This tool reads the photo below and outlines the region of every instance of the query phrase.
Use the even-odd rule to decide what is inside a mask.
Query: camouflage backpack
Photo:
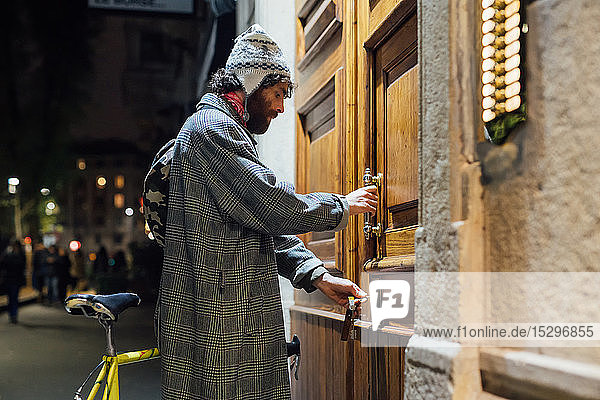
[[[143,197],[143,210],[144,218],[150,232],[149,237],[157,242],[161,247],[165,247],[165,237],[169,188],[169,173],[173,154],[175,139],[172,139],[163,146],[153,159],[150,169],[144,180]]]
[[[169,189],[169,175],[174,149],[175,139],[172,139],[161,148],[152,161],[150,169],[145,177],[142,198],[144,219],[150,232],[149,238],[156,241],[161,247],[165,248],[165,238]],[[198,111],[209,108],[220,109],[211,105],[203,103],[198,103],[196,110]]]

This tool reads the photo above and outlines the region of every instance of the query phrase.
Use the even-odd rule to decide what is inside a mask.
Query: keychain
[[[352,296],[347,297],[349,301],[349,305],[345,315],[345,318],[341,334],[341,341],[356,340],[357,336],[355,324],[358,305],[360,305],[366,298],[362,298],[356,299]]]

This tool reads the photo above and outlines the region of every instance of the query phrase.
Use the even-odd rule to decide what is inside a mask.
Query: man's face
[[[272,86],[258,89],[248,98],[247,107],[250,118],[247,122],[247,127],[251,133],[260,135],[266,132],[272,119],[276,118],[279,113],[284,113],[284,98],[288,88],[288,83],[281,82]]]

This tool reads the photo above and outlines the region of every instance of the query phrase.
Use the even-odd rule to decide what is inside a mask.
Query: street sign
[[[128,11],[139,11],[165,13],[194,14],[194,0],[88,0],[88,7],[113,10]]]

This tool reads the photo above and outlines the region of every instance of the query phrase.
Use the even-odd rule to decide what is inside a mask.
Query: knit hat
[[[266,76],[272,74],[278,74],[291,79],[290,67],[284,57],[283,53],[279,47],[271,37],[260,25],[255,24],[236,38],[234,45],[225,67],[226,70],[234,73],[241,83],[247,96],[250,96],[260,85]]]

